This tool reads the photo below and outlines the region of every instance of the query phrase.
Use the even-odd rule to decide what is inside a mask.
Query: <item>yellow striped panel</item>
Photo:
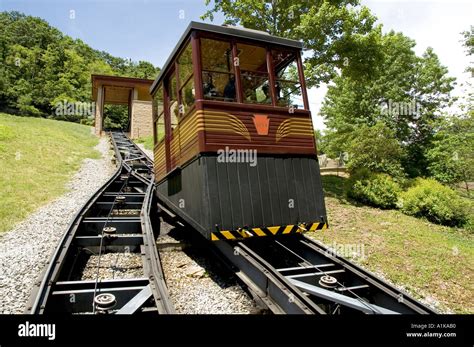
[[[220,234],[224,236],[227,239],[235,239],[234,235],[229,231],[220,231]]]
[[[311,124],[311,120],[309,119],[294,118],[290,118],[283,121],[279,126],[277,130],[276,137],[276,142],[278,142],[285,137],[293,135],[314,136],[313,131]]]
[[[268,227],[267,229],[274,235],[279,231],[280,227],[279,226],[275,226],[273,227]]]
[[[266,236],[266,234],[259,228],[253,228],[252,230],[259,236]]]
[[[296,228],[295,225],[277,226],[266,227],[260,228],[252,228],[253,233],[247,232],[243,229],[239,229],[232,232],[228,230],[216,232],[211,232],[211,241],[226,240],[234,240],[238,238],[260,237],[279,234],[284,235],[299,233],[304,233],[306,229],[306,231],[313,231],[327,229],[328,226],[327,223],[320,223],[317,222],[313,223],[303,223],[298,225]],[[240,237],[236,237],[236,235],[240,235]],[[263,229],[267,230],[266,233]]]

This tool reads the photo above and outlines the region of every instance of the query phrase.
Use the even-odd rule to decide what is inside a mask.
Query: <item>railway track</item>
[[[255,237],[237,241],[224,240],[212,242],[203,238],[197,230],[193,230],[192,244],[206,247],[230,268],[243,283],[259,306],[266,308],[276,314],[326,314],[330,315],[365,314],[436,314],[435,311],[395,287],[355,264],[338,255],[333,251],[302,234],[284,235],[277,237]],[[189,230],[193,229],[166,207],[159,204],[161,216],[171,223],[182,226]]]
[[[238,277],[246,284],[256,300],[267,307],[273,312],[279,314],[432,314],[436,313],[410,296],[356,265],[335,254],[328,249],[301,234],[295,234],[272,239],[266,237],[249,239],[242,241],[222,241],[215,243],[226,259],[230,261]]]
[[[154,194],[152,161],[122,133],[111,133],[111,139],[118,162],[118,169],[111,179],[89,200],[75,217],[61,241],[48,266],[41,281],[34,290],[27,313],[38,314],[61,312],[81,314],[114,313],[118,314],[151,313],[175,313],[168,293],[155,243],[156,236],[151,225],[150,216]],[[435,312],[408,295],[356,265],[335,254],[320,244],[299,233],[274,238],[258,237],[237,241],[226,241],[208,242],[198,236],[199,242],[209,243],[212,250],[216,251],[242,281],[259,304],[278,314],[431,314]],[[138,257],[141,261],[141,276],[127,277],[114,276],[109,278],[100,275],[102,258],[111,254],[118,257]],[[192,228],[159,201],[159,212],[165,221]],[[89,276],[84,279],[83,272],[89,267]]]
[[[174,313],[162,272],[159,256],[155,243],[155,237],[149,216],[154,192],[152,161],[132,142],[123,133],[113,132],[110,135],[118,166],[117,170],[110,180],[101,187],[82,208],[73,220],[44,272],[43,278],[34,289],[26,313],[39,314],[62,312],[78,314],[96,314],[101,313],[120,314],[152,313],[159,314]],[[106,256],[115,260],[114,264],[107,269],[103,269]],[[123,264],[131,263],[134,271],[132,276],[123,269]]]

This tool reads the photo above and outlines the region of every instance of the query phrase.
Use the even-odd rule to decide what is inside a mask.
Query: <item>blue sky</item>
[[[136,61],[147,60],[158,66],[163,64],[190,20],[197,20],[207,10],[203,0],[68,0],[0,0],[0,10],[15,10],[45,19],[53,26],[74,38],[79,38],[94,48],[106,51],[113,55],[131,59]],[[415,50],[420,55],[430,45],[439,56],[442,64],[448,67],[450,74],[458,79],[459,84],[466,82],[470,78],[464,71],[469,63],[461,43],[461,31],[468,30],[470,25],[474,25],[474,1],[470,0],[362,0],[362,4],[367,5],[383,24],[385,32],[391,30],[400,31],[417,41]],[[327,89],[324,85],[317,90],[310,90],[309,97],[316,128],[324,128],[323,119],[317,115]],[[222,23],[222,16],[218,15],[214,23],[218,24]],[[454,93],[459,96],[463,90],[459,86]]]
[[[179,38],[191,19],[200,21],[199,17],[207,10],[203,0],[67,0],[0,0],[0,10],[16,10],[31,15],[41,17],[66,34],[83,40],[93,48],[106,51],[115,56],[130,58],[135,61],[146,60],[159,66],[163,64]]]

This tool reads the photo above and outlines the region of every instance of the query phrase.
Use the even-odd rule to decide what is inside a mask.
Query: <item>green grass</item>
[[[134,141],[138,143],[142,143],[146,149],[153,150],[153,136],[148,136],[146,137],[142,137],[135,140]]]
[[[344,198],[344,184],[345,178],[332,176],[323,176],[323,183],[326,194],[326,204],[330,229],[320,233],[310,233],[309,235],[329,245],[338,244],[352,244],[363,245],[365,257],[354,257],[353,260],[372,271],[381,273],[392,282],[405,288],[416,297],[432,297],[440,303],[440,309],[453,311],[457,313],[474,313],[474,241],[474,235],[465,229],[445,227],[405,215],[396,210],[381,210],[364,206],[356,206]]]
[[[322,179],[324,187],[324,191],[326,196],[334,197],[340,199],[345,199],[345,195],[346,183],[347,179],[344,177],[333,175],[322,175]]]
[[[65,185],[70,179],[73,173],[79,169],[84,158],[99,158],[99,153],[92,148],[99,142],[92,134],[90,127],[73,123],[36,118],[11,116],[0,112],[0,233],[10,229],[16,223],[20,221],[33,211],[66,191]]]

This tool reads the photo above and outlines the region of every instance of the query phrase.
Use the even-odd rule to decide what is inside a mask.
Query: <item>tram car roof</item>
[[[216,25],[205,23],[191,21],[167,60],[157,77],[154,81],[150,88],[150,94],[152,94],[160,82],[181,49],[185,42],[189,39],[191,32],[196,31],[219,34],[235,38],[237,38],[279,46],[289,47],[301,50],[304,47],[302,42],[271,35],[265,32],[241,27],[221,25]]]

